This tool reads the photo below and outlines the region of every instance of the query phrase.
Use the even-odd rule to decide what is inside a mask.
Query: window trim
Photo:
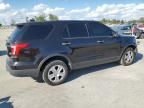
[[[63,28],[62,37],[64,39],[70,38],[69,32],[66,24]],[[65,30],[65,28],[68,35],[67,37],[64,37],[63,34]]]
[[[113,38],[113,36],[97,36],[93,37],[91,36],[89,37],[82,37],[70,38],[72,37],[68,38],[63,38],[66,39],[87,39],[100,38]]]
[[[42,40],[45,40],[49,38],[49,37],[56,28],[57,27],[53,24],[50,25],[52,25],[52,29],[48,35]]]
[[[85,23],[86,30],[88,34],[88,37],[90,37],[90,34],[88,28],[87,23]]]
[[[69,29],[67,23],[66,26],[65,25],[68,35],[68,37],[71,38]]]

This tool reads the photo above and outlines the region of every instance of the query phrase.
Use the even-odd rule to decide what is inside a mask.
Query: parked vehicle
[[[132,35],[132,26],[128,24],[119,24],[121,25],[117,25],[110,27],[115,31],[119,33],[117,34],[126,35]]]
[[[120,29],[122,33],[122,34],[127,35],[132,35],[131,25],[122,25],[121,24]]]
[[[136,33],[137,37],[143,39],[144,37],[144,24],[141,24],[137,25],[137,32]]]
[[[39,80],[43,80],[47,83],[51,85],[57,85],[63,83],[67,78],[71,70],[102,64],[113,62],[118,62],[123,65],[127,66],[133,63],[136,55],[137,51],[136,39],[131,36],[126,36],[120,35],[115,32],[110,28],[104,25],[99,22],[93,21],[50,21],[46,22],[34,22],[28,23],[18,24],[16,29],[7,41],[7,48],[8,52],[7,63],[7,69],[12,75],[21,77],[30,76]]]

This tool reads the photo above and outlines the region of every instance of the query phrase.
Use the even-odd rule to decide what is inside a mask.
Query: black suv
[[[70,71],[75,69],[87,67],[111,62],[119,61],[121,64],[126,66],[132,64],[135,58],[137,51],[136,39],[131,36],[122,36],[117,34],[113,30],[99,22],[93,21],[50,21],[46,22],[34,22],[18,24],[16,29],[8,39],[6,44],[8,52],[7,63],[7,69],[12,75],[21,77],[30,76],[38,80],[43,80],[47,83],[51,85],[57,85],[63,83],[66,79]]]

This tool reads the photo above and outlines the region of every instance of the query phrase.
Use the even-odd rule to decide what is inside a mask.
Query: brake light
[[[18,43],[11,45],[11,54],[14,56],[18,56],[19,55],[21,50],[28,47],[30,45],[27,43]]]

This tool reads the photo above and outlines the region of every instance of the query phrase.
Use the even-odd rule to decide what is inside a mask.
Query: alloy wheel
[[[59,82],[64,79],[66,73],[65,72],[65,68],[61,65],[55,65],[51,67],[48,72],[48,79],[52,82],[56,82],[54,83]]]
[[[134,58],[134,54],[133,51],[127,51],[124,57],[124,59],[127,64],[132,63]]]

